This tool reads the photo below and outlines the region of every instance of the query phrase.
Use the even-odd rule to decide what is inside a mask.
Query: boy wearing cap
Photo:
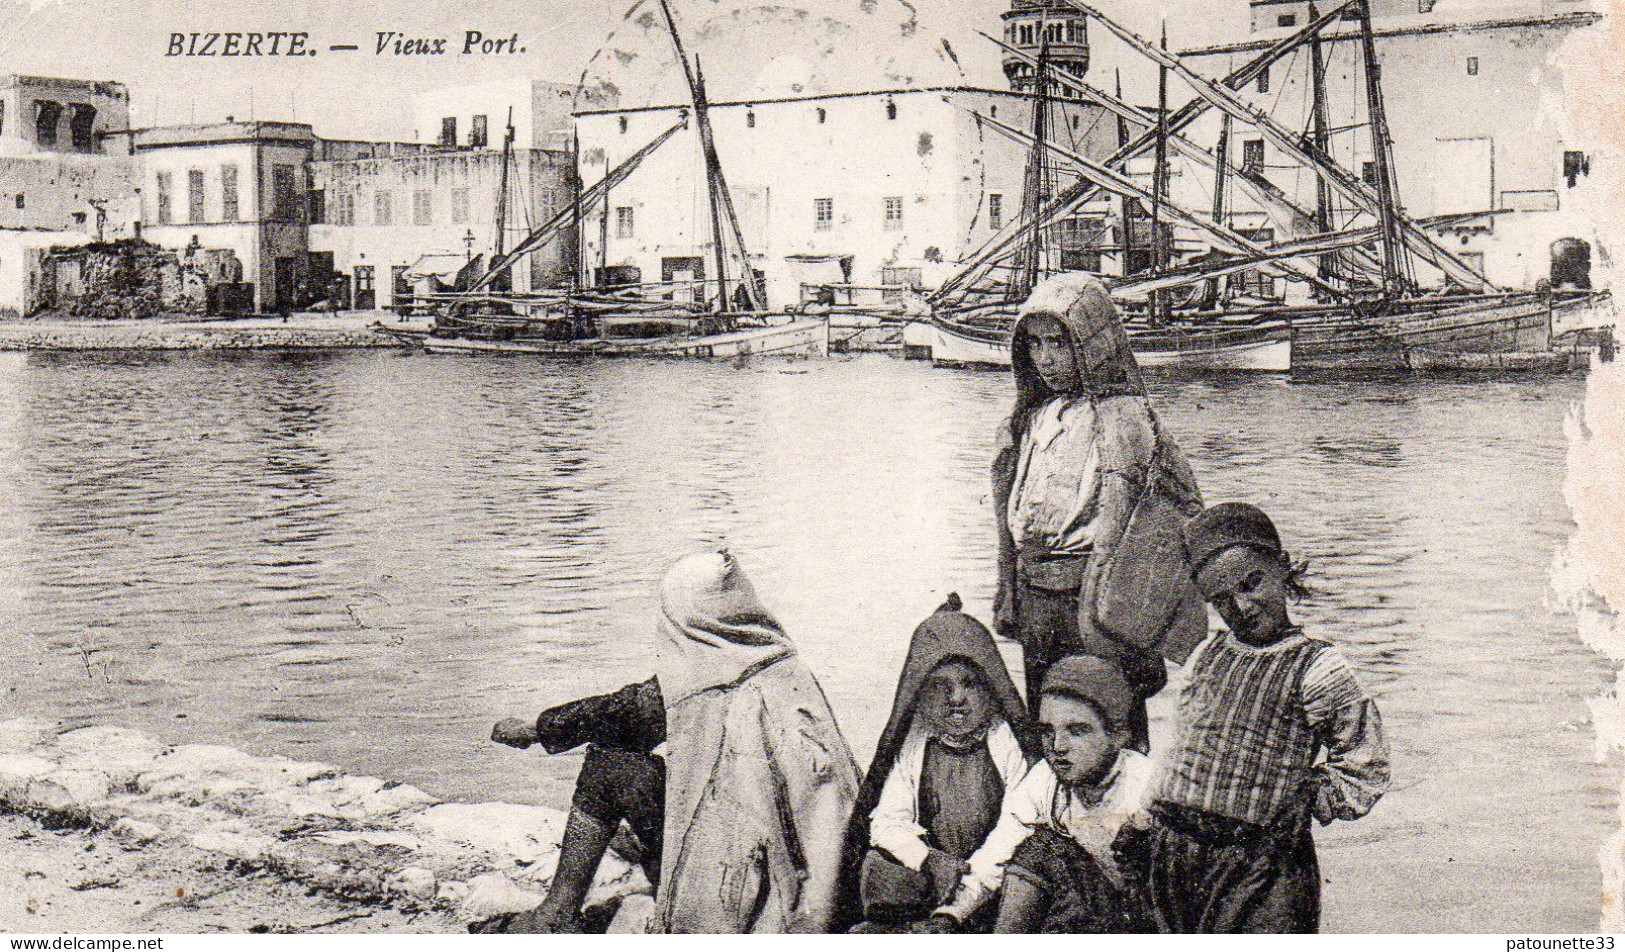
[[[1151,773],[1148,759],[1130,747],[1132,715],[1142,701],[1116,665],[1093,656],[1073,655],[1059,659],[1047,670],[1038,705],[1044,756],[1006,798],[999,822],[975,854],[950,901],[937,910],[931,921],[935,931],[952,931],[975,915],[1003,887],[994,931],[1009,933],[1100,933],[1156,931],[1145,914],[1135,886],[1122,873],[1113,847],[1120,830],[1140,806]]]
[[[1367,814],[1390,784],[1389,761],[1378,711],[1336,646],[1306,636],[1289,618],[1287,599],[1303,591],[1270,517],[1251,505],[1229,503],[1207,509],[1186,527],[1185,537],[1198,586],[1228,627],[1205,640],[1188,660],[1188,682],[1181,695],[1175,741],[1153,782],[1148,829],[1134,837],[1136,862],[1160,931],[1183,933],[1316,932],[1319,924],[1320,878],[1309,821],[1354,820]]]

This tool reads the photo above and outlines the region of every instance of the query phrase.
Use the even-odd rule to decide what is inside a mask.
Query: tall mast
[[[1217,225],[1224,227],[1227,215],[1226,207],[1229,169],[1229,150],[1232,127],[1231,116],[1223,116],[1215,150],[1215,173],[1216,177],[1213,197],[1212,220]],[[1204,291],[1204,297],[1211,301],[1217,301],[1220,296],[1220,279],[1215,278],[1207,282]]]
[[[582,287],[584,262],[582,237],[582,181],[580,173],[580,148],[579,127],[572,132],[571,145],[572,163],[569,181],[571,185],[572,222],[569,235],[570,243],[569,253],[570,271],[568,290],[574,292]]]
[[[599,237],[598,248],[599,256],[597,274],[591,285],[601,288],[606,280],[609,256],[609,222],[612,211],[611,200],[611,190],[607,187],[603,190],[601,213],[599,217]],[[608,151],[606,147],[605,156],[605,166],[609,167]]]
[[[1122,236],[1120,253],[1122,257],[1121,266],[1121,273],[1124,278],[1132,273],[1131,259],[1134,253],[1134,240],[1132,222],[1133,199],[1125,195],[1120,197],[1119,207]],[[1124,150],[1131,142],[1127,118],[1120,112],[1117,116],[1117,125],[1118,151]],[[1121,101],[1123,93],[1120,68],[1115,70],[1116,98]]]
[[[1168,69],[1159,65],[1158,106],[1156,133],[1155,163],[1153,176],[1152,237],[1154,253],[1154,267],[1157,272],[1165,270],[1168,264],[1169,249],[1162,225],[1162,210],[1167,197],[1169,172],[1167,158],[1169,129],[1168,118]],[[1153,326],[1160,326],[1167,317],[1167,297],[1162,291],[1152,293],[1150,321]],[[1167,30],[1165,18],[1162,24],[1161,49],[1167,51]]]
[[[1028,221],[1040,213],[1047,203],[1046,185],[1048,176],[1049,49],[1046,37],[1041,46],[1035,77],[1036,96],[1032,121],[1033,144],[1029,154],[1024,183],[1022,211],[1023,220]],[[1022,250],[1018,275],[1011,285],[1008,297],[1012,301],[1025,300],[1039,281],[1043,260],[1043,239],[1045,228],[1034,228],[1028,242]]]
[[[1399,295],[1405,290],[1404,267],[1397,192],[1393,169],[1392,145],[1383,98],[1380,66],[1377,61],[1369,0],[1359,4],[1362,46],[1373,154],[1377,180],[1376,184],[1381,234],[1384,291],[1390,297]]]
[[[509,192],[510,186],[510,170],[515,132],[512,120],[512,107],[510,106],[504,135],[499,190],[496,212],[496,231],[492,261],[492,267],[501,260],[505,253],[505,245],[508,209],[510,202]],[[506,271],[502,280],[504,289],[511,287],[512,272]]]
[[[690,65],[667,0],[660,0],[660,6],[665,17],[676,54],[689,87],[706,168],[713,240],[720,293],[717,310],[727,310],[728,302],[723,220],[724,214],[743,263],[743,286],[746,299],[752,307],[761,306],[754,278],[750,271],[750,260],[738,219],[716,150],[703,78],[699,73],[697,64]]]
[[[1313,142],[1317,151],[1323,156],[1330,156],[1329,110],[1325,78],[1326,66],[1321,37],[1317,33],[1311,46],[1311,77],[1313,93],[1312,117],[1313,127]],[[1331,187],[1323,174],[1317,174],[1317,195],[1316,224],[1321,233],[1328,233],[1334,229]],[[1335,276],[1336,254],[1328,253],[1320,258],[1320,276],[1328,278]],[[1317,6],[1311,2],[1307,9],[1310,20],[1318,19]]]

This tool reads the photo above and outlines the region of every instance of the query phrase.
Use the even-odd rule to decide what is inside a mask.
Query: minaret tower
[[[1047,45],[1050,67],[1082,77],[1086,74],[1089,66],[1087,18],[1062,0],[1012,0],[1011,9],[1003,14],[1005,43],[1036,58]],[[1002,64],[1012,91],[1033,93],[1037,69],[1032,63],[1007,54]],[[1077,93],[1052,80],[1050,96],[1060,99],[1077,99]]]

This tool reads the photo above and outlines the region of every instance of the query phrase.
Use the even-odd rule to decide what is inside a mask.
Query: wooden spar
[[[505,254],[507,222],[507,217],[510,203],[510,170],[513,154],[513,145],[515,134],[512,122],[512,107],[510,106],[503,142],[499,189],[495,212],[495,234],[492,267],[502,260]],[[512,281],[511,269],[504,268],[501,279],[492,283],[506,287],[511,287]]]
[[[712,223],[712,235],[715,248],[720,292],[718,311],[728,311],[726,263],[722,217],[725,211],[738,247],[744,270],[742,285],[750,308],[763,309],[753,276],[750,272],[750,258],[716,149],[703,80],[688,60],[668,0],[659,0],[675,50],[689,88],[706,167]]]
[[[1104,190],[1133,196],[1148,204],[1152,202],[1152,193],[1125,176],[1093,160],[1051,142],[1046,145],[1050,151],[1074,165],[1086,181],[1092,181]],[[1215,224],[1182,208],[1175,202],[1164,203],[1164,210],[1174,218],[1209,235],[1227,250],[1246,255],[1262,254],[1267,249],[1226,227]],[[1324,283],[1313,269],[1302,267],[1290,261],[1281,261],[1277,265],[1318,287],[1341,297],[1342,291]],[[1031,140],[1025,133],[997,119],[975,113],[967,107],[958,106],[977,115],[980,121],[1002,132],[1021,143],[1031,145]]]
[[[990,237],[957,271],[927,298],[930,303],[938,304],[965,288],[988,268],[990,263],[1003,258],[1012,245],[1025,239],[1027,228],[1036,227],[1096,198],[1106,190],[1081,180],[1063,190],[1052,202],[1036,223],[1016,222]],[[1287,36],[1226,77],[1223,84],[1236,90],[1254,79],[1277,61],[1296,50],[1341,18],[1342,12],[1361,0],[1345,0],[1317,20],[1313,20],[1297,33]],[[1206,99],[1197,98],[1181,107],[1170,120],[1170,130],[1176,132],[1187,127],[1213,106]],[[1116,151],[1105,163],[1108,167],[1116,167],[1139,155],[1154,142],[1154,132],[1149,130]]]
[[[1212,217],[1215,224],[1224,225],[1226,221],[1226,203],[1228,184],[1229,162],[1229,150],[1232,121],[1229,116],[1223,116],[1215,150],[1215,171],[1216,175],[1213,198]],[[1222,291],[1219,279],[1215,277],[1207,283],[1204,294],[1207,300],[1216,302],[1222,297]]]
[[[1035,75],[1036,91],[1032,121],[1033,144],[1030,150],[1025,176],[1021,213],[1024,220],[1040,213],[1046,201],[1045,186],[1048,176],[1048,154],[1045,144],[1048,138],[1049,86],[1049,54],[1047,37],[1041,46]],[[1007,299],[1013,303],[1025,300],[1039,281],[1042,266],[1044,229],[1035,229],[1022,249],[1016,275],[1008,290]]]
[[[1311,64],[1313,141],[1321,154],[1330,155],[1329,109],[1325,79],[1326,69],[1322,38],[1317,36],[1311,44]],[[1317,174],[1316,184],[1317,192],[1316,222],[1321,232],[1329,232],[1334,228],[1331,190],[1323,175]],[[1320,275],[1329,279],[1335,276],[1336,254],[1327,254],[1320,259]],[[1312,1],[1308,8],[1310,19],[1317,17],[1316,6]],[[1226,116],[1226,125],[1231,120]]]
[[[617,182],[609,182],[605,188],[598,222],[599,230],[597,273],[589,283],[590,287],[599,287],[606,277],[608,265],[609,225],[612,208],[610,201],[610,193]],[[606,165],[608,160],[608,152],[606,147]]]
[[[1262,206],[1286,217],[1294,234],[1317,222],[1314,211],[1299,205],[1260,175],[1233,177],[1232,181]],[[1120,94],[1114,97],[1063,69],[1052,66],[1051,73],[1055,81],[1072,89],[1116,115],[1120,124],[1126,120],[1150,128],[1156,126],[1156,118],[1123,101]],[[1169,145],[1185,157],[1219,174],[1221,167],[1216,155],[1182,136],[1169,135]],[[999,46],[1008,54],[1031,62],[1033,57],[1019,49],[1008,45],[995,37],[982,33],[984,37]],[[1363,250],[1355,249],[1353,255],[1376,272],[1381,266]]]
[[[1371,20],[1369,0],[1362,0],[1360,8],[1361,41],[1373,154],[1377,176],[1378,215],[1382,236],[1381,241],[1385,292],[1392,297],[1401,296],[1407,289],[1399,222],[1400,212],[1393,166],[1392,149]]]
[[[1159,66],[1156,142],[1153,175],[1153,200],[1151,221],[1154,271],[1159,274],[1166,270],[1170,262],[1169,241],[1162,224],[1162,208],[1168,197],[1169,172],[1168,161],[1168,70]],[[1158,291],[1152,293],[1149,319],[1152,327],[1159,327],[1167,322],[1169,306],[1166,294]],[[1167,28],[1165,17],[1162,22],[1161,49],[1167,51]]]
[[[1306,149],[1298,136],[1283,127],[1264,112],[1245,103],[1221,86],[1194,73],[1177,58],[1166,53],[1082,0],[1060,0],[1078,11],[1099,21],[1132,48],[1156,62],[1165,65],[1203,99],[1213,106],[1254,127],[1287,156],[1298,162],[1322,170],[1329,184],[1344,198],[1375,214],[1380,214],[1380,199],[1356,177],[1349,173],[1328,156],[1315,154],[1312,144]],[[1403,241],[1413,251],[1461,283],[1494,289],[1484,276],[1446,249],[1413,222],[1396,214],[1394,221]]]
[[[582,237],[580,224],[582,216],[582,189],[579,132],[578,128],[572,132],[571,140],[572,164],[570,179],[571,189],[571,214],[570,233],[571,241],[570,256],[571,272],[569,287],[572,292],[577,291],[582,287],[583,269],[584,265]]]
[[[1131,274],[1131,262],[1134,250],[1134,243],[1131,212],[1133,200],[1126,196],[1120,196],[1120,220],[1122,232],[1121,251],[1121,275],[1126,278]],[[1118,146],[1119,151],[1129,144],[1128,117],[1122,112],[1116,113]],[[1115,72],[1117,100],[1122,100],[1121,71],[1119,67]]]
[[[568,206],[531,233],[497,263],[470,288],[470,292],[488,288],[497,275],[511,268],[518,259],[549,243],[565,228],[579,221],[579,215],[596,203],[607,199],[610,189],[630,176],[647,157],[667,142],[679,131],[687,127],[687,120],[680,120],[639,150],[580,195],[578,203]]]

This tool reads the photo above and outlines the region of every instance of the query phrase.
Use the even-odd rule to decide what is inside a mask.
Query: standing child
[[[1355,820],[1369,812],[1390,783],[1389,762],[1378,711],[1337,647],[1306,636],[1289,618],[1287,599],[1302,590],[1270,517],[1252,505],[1228,503],[1204,511],[1184,530],[1197,584],[1229,628],[1210,636],[1191,656],[1179,708],[1177,738],[1152,787],[1149,827],[1133,846],[1160,931],[1182,933],[1316,932],[1320,921],[1320,877],[1309,821]]]

